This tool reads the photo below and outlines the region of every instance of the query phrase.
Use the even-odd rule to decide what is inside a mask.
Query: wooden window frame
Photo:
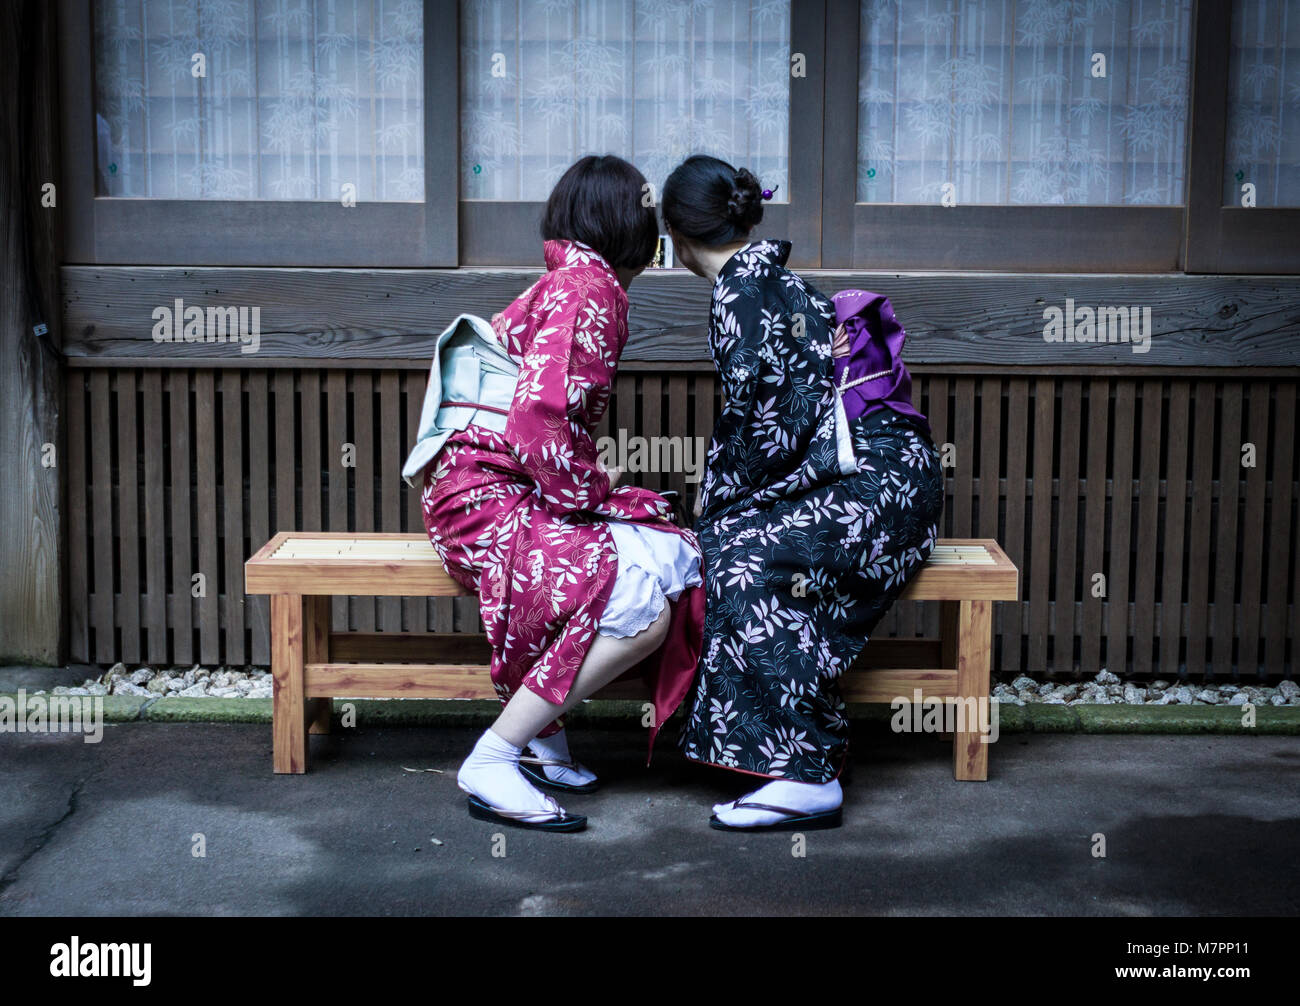
[[[1300,273],[1300,207],[1258,207],[1247,209],[1237,205],[1224,205],[1224,178],[1227,130],[1229,74],[1233,3],[1199,1],[1196,6],[1192,106],[1195,113],[1189,147],[1191,160],[1187,223],[1186,271],[1190,273]]]
[[[767,205],[761,235],[792,240],[792,267],[940,271],[1300,274],[1300,208],[1223,206],[1229,52],[1223,41],[1231,30],[1232,4],[1199,0],[1194,4],[1186,151],[1187,203],[1177,206],[930,205],[856,202],[860,6],[858,0],[800,0],[791,7],[791,51],[807,53],[807,77],[791,79],[789,150],[791,202]],[[143,199],[99,196],[95,190],[92,0],[58,0],[65,206],[69,207],[65,263],[322,267],[487,267],[540,265],[540,201],[488,201],[460,199],[460,32],[458,0],[424,0],[425,202],[363,202],[346,209],[334,201]],[[853,129],[824,127],[835,123],[853,123]]]
[[[763,237],[786,238],[792,242],[791,267],[812,268],[821,265],[822,183],[823,106],[825,98],[825,64],[821,58],[826,40],[826,0],[797,0],[791,3],[791,51],[807,54],[807,77],[791,79],[788,141],[790,202],[765,205],[763,222],[759,227]],[[537,237],[544,202],[536,201],[461,200],[459,204],[461,259],[462,266],[536,266],[542,263],[541,241]],[[795,157],[796,150],[809,152]]]
[[[858,0],[828,0],[826,122],[853,122],[856,128],[826,131],[822,258],[825,267],[862,269],[1029,271],[1036,272],[1161,272],[1182,270],[1185,206],[1145,206],[933,205],[857,202],[857,144],[860,17]],[[1195,80],[1195,62],[1188,76]]]
[[[108,264],[401,267],[458,265],[457,189],[446,180],[455,177],[458,165],[459,66],[456,0],[424,0],[424,152],[425,198],[423,202],[364,202],[345,208],[339,201],[193,200],[105,197],[95,190],[95,102],[92,0],[59,0],[59,35],[64,183],[69,222],[65,259],[69,263]]]

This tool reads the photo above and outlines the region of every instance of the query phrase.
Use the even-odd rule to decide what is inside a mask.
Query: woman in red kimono
[[[690,688],[699,659],[704,608],[699,549],[693,533],[671,523],[668,502],[648,489],[616,485],[621,469],[603,469],[592,435],[606,408],[628,329],[627,287],[654,257],[658,232],[654,208],[643,205],[644,177],[621,158],[588,156],[575,163],[558,182],[548,201],[541,227],[547,272],[491,322],[502,345],[520,369],[502,431],[472,424],[451,436],[425,469],[422,500],[425,528],[451,576],[480,596],[482,617],[492,650],[492,680],[506,707],[483,735],[457,775],[474,817],[541,830],[580,830],[586,818],[569,815],[535,785],[574,793],[594,789],[596,777],[570,757],[560,716],[598,688],[643,662],[656,708],[649,742]]]

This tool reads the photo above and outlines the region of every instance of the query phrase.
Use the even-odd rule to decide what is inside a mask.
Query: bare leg
[[[491,728],[499,736],[518,747],[524,747],[547,725],[659,648],[666,638],[671,617],[669,608],[666,604],[664,610],[656,620],[635,636],[619,638],[596,634],[564,704],[558,705],[549,702],[526,687],[520,688],[507,704]]]
[[[557,717],[658,649],[666,637],[671,616],[666,604],[664,610],[652,624],[635,636],[620,638],[596,635],[583,661],[565,702],[557,705],[549,702],[527,688],[520,688],[510,700],[494,725],[485,732],[459,771],[457,780],[459,787],[493,807],[520,812],[537,811],[528,821],[552,819],[558,811],[558,805],[529,782],[519,770],[519,753],[543,729]]]

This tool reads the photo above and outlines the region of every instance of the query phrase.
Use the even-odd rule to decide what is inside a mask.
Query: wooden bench
[[[308,759],[308,733],[328,733],[334,697],[496,698],[489,674],[490,651],[483,635],[459,633],[331,632],[329,598],[333,595],[419,596],[463,596],[467,593],[448,575],[424,534],[280,532],[245,563],[246,592],[270,595],[273,687],[273,766],[276,773],[305,773]],[[935,600],[941,603],[940,639],[883,639],[870,642],[840,686],[846,702],[890,702],[896,697],[952,698],[988,700],[992,649],[991,602],[1018,599],[1019,572],[993,539],[940,539],[927,563],[901,596],[909,600]],[[954,732],[954,777],[959,780],[986,780],[989,745],[981,741],[977,722]],[[600,698],[646,698],[641,682],[618,680],[597,693]]]

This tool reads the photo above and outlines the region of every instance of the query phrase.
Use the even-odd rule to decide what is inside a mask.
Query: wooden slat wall
[[[942,535],[996,537],[1022,570],[1022,602],[996,606],[995,670],[1090,676],[1103,667],[1169,678],[1204,667],[1217,678],[1294,672],[1298,597],[1297,518],[1300,467],[1294,431],[1300,383],[1284,378],[1008,374],[917,374],[913,394],[950,458]],[[266,664],[270,653],[267,604],[243,595],[242,560],[278,529],[421,531],[419,497],[398,474],[419,417],[425,375],[411,370],[74,369],[69,376],[70,620],[72,659],[98,662]],[[712,372],[680,369],[621,373],[597,436],[707,436],[721,403]],[[419,631],[481,631],[475,599],[386,599],[340,598],[334,610],[335,628]],[[935,606],[901,602],[885,618],[876,635],[933,636],[938,628]],[[689,508],[699,487],[681,469],[628,474],[637,484],[683,492]],[[205,596],[191,596],[191,577],[200,572],[206,580]],[[1247,443],[1254,445],[1255,467],[1241,463]],[[344,444],[352,444],[352,466],[344,464]]]

